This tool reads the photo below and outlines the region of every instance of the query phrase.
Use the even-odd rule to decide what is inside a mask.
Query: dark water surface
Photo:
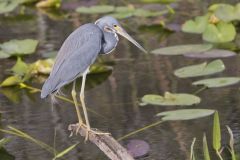
[[[101,60],[115,62],[114,68],[112,73],[106,80],[99,84],[86,90],[86,98],[87,106],[99,114],[89,112],[90,120],[92,127],[112,133],[114,137],[118,138],[130,132],[159,120],[154,114],[163,111],[177,109],[177,107],[139,106],[137,102],[143,95],[152,93],[157,94],[162,94],[166,91],[192,93],[200,87],[192,87],[191,82],[197,79],[179,79],[173,75],[173,71],[178,68],[190,64],[194,64],[202,62],[202,60],[195,60],[178,56],[173,57],[148,55],[144,54],[126,40],[121,38],[118,46],[112,55],[101,56]],[[7,125],[11,125],[52,146],[53,144],[54,131],[56,128],[56,147],[59,151],[75,143],[80,141],[79,146],[66,156],[66,159],[77,160],[84,160],[107,159],[95,146],[89,143],[84,144],[82,137],[75,136],[70,138],[67,128],[69,124],[77,122],[74,106],[71,104],[60,100],[58,105],[52,107],[50,100],[41,100],[39,93],[31,94],[25,90],[5,89],[5,92],[11,92],[10,97],[15,100],[15,103],[2,94],[0,94],[0,111],[5,111],[1,115],[1,126],[5,129]],[[0,17],[0,43],[12,39],[34,38],[41,41],[36,54],[25,58],[26,61],[32,62],[40,58],[46,53],[50,51],[59,49],[64,39],[76,28],[80,25],[85,23],[94,21],[99,16],[87,16],[74,13],[68,19],[56,21],[49,18],[45,15],[30,9],[27,13],[32,16],[24,17]],[[155,160],[184,160],[189,159],[190,147],[193,138],[197,136],[197,154],[201,154],[201,142],[203,134],[205,131],[211,143],[212,117],[208,117],[196,120],[186,121],[167,122],[130,137],[122,141],[124,145],[128,139],[138,138],[144,140],[149,143],[151,149],[148,156],[142,159]],[[191,108],[204,108],[215,109],[219,111],[223,133],[223,144],[228,144],[228,135],[224,125],[229,125],[233,131],[236,142],[236,151],[240,151],[240,98],[239,86],[205,90],[198,95],[203,99],[200,104]],[[194,35],[177,32],[170,34],[165,38],[166,32],[155,33],[140,30],[140,24],[144,24],[144,19],[138,18],[132,18],[120,21],[128,32],[147,49],[150,50],[164,46],[192,43],[202,43],[201,37]],[[31,142],[19,138],[13,137],[12,141],[6,145],[6,150],[18,160],[43,160],[52,159],[52,155]],[[171,17],[171,23],[177,24],[181,24],[184,20],[189,18],[189,11],[193,17],[203,12],[211,1],[202,2],[198,1],[193,2],[183,1],[177,4],[176,12],[178,16]],[[222,73],[213,76],[213,77],[228,76],[240,76],[240,61],[239,56],[233,58],[223,59],[227,69]],[[10,68],[15,63],[14,59],[0,60],[0,80],[3,80],[7,75],[6,69]],[[33,83],[32,86],[40,88],[41,84]],[[63,91],[68,95],[70,92],[70,88]]]

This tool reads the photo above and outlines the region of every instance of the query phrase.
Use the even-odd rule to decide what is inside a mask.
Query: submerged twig
[[[134,159],[123,146],[120,145],[111,135],[107,134],[96,134],[92,132],[88,132],[89,136],[89,141],[95,144],[99,149],[103,151],[106,156],[112,160],[134,160]],[[71,132],[75,132],[77,131],[81,136],[85,137],[87,132],[87,129],[85,125],[82,125],[79,129],[79,125],[77,124],[71,124],[70,126],[69,124],[69,129]]]

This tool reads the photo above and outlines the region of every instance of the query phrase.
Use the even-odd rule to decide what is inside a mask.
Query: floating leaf
[[[91,66],[90,69],[90,74],[99,74],[111,71],[113,69],[112,66],[105,65],[101,64],[95,64]]]
[[[115,7],[110,5],[95,5],[97,6],[87,7],[78,7],[76,10],[76,12],[87,14],[100,14],[112,12],[114,11]]]
[[[14,73],[15,74],[19,76],[22,76],[27,73],[27,72],[29,68],[29,67],[26,63],[22,61],[20,57],[19,56],[16,63],[11,69]]]
[[[210,88],[222,87],[232,85],[240,82],[240,78],[238,77],[223,77],[219,78],[215,78],[207,79],[196,81],[191,84],[196,85],[202,85],[206,86]]]
[[[150,52],[154,54],[167,55],[180,55],[189,53],[204,52],[211,49],[213,46],[210,44],[192,44],[188,45],[179,45],[175,46],[167,47],[156,49],[152,51]]]
[[[135,158],[139,158],[143,157],[147,155],[150,149],[150,147],[148,143],[142,140],[134,139],[135,140],[130,140],[127,145],[127,147],[126,147],[129,153]]]
[[[133,16],[133,13],[131,12],[116,12],[118,13],[113,13],[108,15],[118,19],[122,19],[127,18]]]
[[[18,76],[11,76],[9,77],[3,81],[0,85],[0,87],[6,87],[16,85],[22,82],[21,78]]]
[[[231,23],[227,23],[222,21],[216,24],[208,24],[205,31],[204,30],[203,36],[202,34],[204,40],[209,42],[218,43],[228,42],[232,41],[235,37],[236,35],[236,31],[234,25]]]
[[[200,64],[194,65],[189,66],[178,69],[174,71],[174,75],[181,78],[194,77],[208,75],[214,74],[223,71],[225,68],[224,63],[220,60],[215,60],[207,64],[206,62]]]
[[[43,0],[45,1],[41,1],[36,4],[36,7],[41,8],[59,8],[61,5],[61,0]]]
[[[203,150],[204,156],[204,160],[210,160],[210,156],[208,148],[207,139],[206,141],[206,136],[204,133],[203,140]]]
[[[172,106],[175,105],[191,105],[195,104],[200,103],[201,99],[198,97],[194,95],[182,93],[175,94],[167,92],[165,92],[164,96],[156,95],[146,95],[143,97],[142,98],[142,102],[147,104],[158,105]]]
[[[31,74],[50,74],[50,73],[52,69],[53,63],[54,65],[54,60],[49,58],[50,59],[40,60],[35,61],[37,62],[32,63],[30,67],[31,67]]]
[[[10,56],[10,55],[0,50],[0,59],[3,59],[11,57]]]
[[[19,55],[30,54],[34,53],[38,44],[38,41],[36,40],[30,39],[26,39],[24,40],[11,40],[0,45],[0,48],[6,53],[10,55]]]
[[[141,2],[148,3],[172,3],[178,1],[176,0],[141,0]]]
[[[208,23],[209,15],[205,15],[203,16],[199,16],[197,17],[193,20],[189,20],[184,23],[182,27],[182,31],[184,32],[193,33],[197,33],[199,34],[204,32]]]
[[[14,10],[19,4],[17,1],[1,1],[0,4],[0,14],[10,12]]]
[[[216,111],[209,109],[183,109],[179,110],[169,111],[158,113],[157,116],[163,116],[162,119],[164,121],[182,120],[188,120],[200,118],[208,116],[213,114]]]
[[[190,53],[184,54],[184,56],[192,58],[221,58],[235,56],[236,54],[237,53],[228,50],[218,49],[214,49],[209,51],[198,53]]]
[[[213,130],[213,147],[216,151],[217,152],[220,150],[221,146],[221,132],[219,118],[218,111],[215,111],[214,115]]]
[[[235,20],[240,20],[240,3],[239,3],[235,6],[234,6],[227,4],[222,4],[218,6],[215,10],[214,14],[220,19],[226,22],[229,22]]]

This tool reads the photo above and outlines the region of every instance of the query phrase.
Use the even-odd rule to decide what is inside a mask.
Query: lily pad
[[[150,149],[150,148],[149,144],[146,141],[135,139],[131,140],[130,140],[127,145],[127,147],[126,147],[129,153],[135,158],[139,158],[143,157],[147,155]]]
[[[16,1],[1,1],[0,4],[0,14],[5,13],[7,13],[12,11],[20,4]]]
[[[214,50],[205,51],[207,52],[196,53],[192,53],[184,54],[185,57],[196,58],[220,58],[231,57],[236,55],[236,53],[228,50],[218,49],[212,49]]]
[[[10,55],[0,50],[0,59],[3,59],[11,57],[10,56]]]
[[[30,54],[34,53],[38,44],[38,41],[36,40],[30,39],[27,39],[23,40],[11,40],[0,45],[0,47],[2,50],[4,52],[10,55],[21,55]]]
[[[7,78],[0,84],[0,87],[7,87],[16,85],[22,82],[22,79],[18,76],[11,76]]]
[[[61,0],[43,0],[45,1],[41,1],[36,4],[36,7],[41,8],[59,8],[61,5]]]
[[[232,85],[240,82],[240,77],[221,77],[219,78],[215,78],[207,79],[196,81],[191,84],[196,85],[202,85],[206,86],[210,88],[222,87]]]
[[[165,121],[183,120],[187,120],[196,119],[204,117],[211,115],[215,112],[215,110],[207,109],[183,109],[179,110],[169,111],[158,113],[157,116],[162,116],[162,120]]]
[[[181,93],[175,94],[167,92],[165,92],[164,96],[150,94],[143,97],[142,98],[142,102],[146,104],[159,105],[168,106],[183,105],[187,106],[200,103],[201,99],[200,98],[196,96],[191,94]]]
[[[182,31],[190,33],[197,33],[199,34],[204,32],[208,23],[208,21],[209,15],[205,15],[203,16],[199,16],[197,17],[193,20],[189,20],[184,23],[182,27]]]
[[[240,3],[239,3],[235,6],[234,6],[227,4],[222,4],[218,6],[214,13],[218,18],[226,22],[229,22],[235,20],[240,20]]]
[[[174,75],[181,78],[194,77],[208,75],[214,74],[222,71],[225,70],[225,66],[222,60],[215,60],[209,63],[205,62],[200,64],[194,65],[189,66],[178,69],[174,71]]]
[[[234,25],[231,23],[225,23],[227,22],[220,21],[219,23],[215,24],[208,24],[205,31],[204,30],[203,36],[202,34],[204,40],[209,42],[218,43],[230,42],[230,41],[234,40],[234,39],[236,35],[236,31]]]
[[[152,51],[151,52],[151,53],[159,55],[181,55],[189,53],[204,52],[211,49],[213,46],[210,44],[190,44],[188,45],[179,45],[175,46],[167,47],[156,49]]]
[[[100,14],[112,12],[114,11],[115,7],[110,5],[95,5],[97,6],[87,7],[78,7],[76,10],[76,12],[87,14]]]
[[[16,60],[18,61],[16,63],[11,69],[11,71],[15,72],[13,73],[19,76],[23,76],[28,71],[29,67],[26,63],[22,61],[20,57]]]

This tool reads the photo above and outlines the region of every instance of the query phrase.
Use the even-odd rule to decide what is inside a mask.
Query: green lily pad
[[[115,7],[110,5],[95,5],[97,6],[87,7],[78,7],[76,10],[76,12],[87,14],[100,14],[112,12],[114,11]]]
[[[0,45],[0,48],[6,53],[10,55],[21,55],[30,54],[34,53],[38,44],[38,41],[36,40],[30,39],[26,39],[24,40],[11,40]]]
[[[179,105],[183,105],[187,106],[200,103],[201,99],[198,97],[194,95],[184,93],[172,94],[174,93],[165,92],[164,96],[156,95],[151,95],[153,94],[147,95],[146,94],[143,98],[142,96],[142,102],[146,104],[158,105],[171,106]]]
[[[214,74],[222,71],[225,70],[225,66],[222,60],[215,60],[209,63],[205,62],[200,64],[194,65],[189,66],[178,69],[174,71],[174,75],[181,78],[194,77],[208,75]]]
[[[112,71],[113,67],[112,69],[112,66],[110,66],[102,64],[95,64],[91,66],[90,69],[90,74],[99,74],[107,72]]]
[[[11,69],[11,71],[15,72],[13,73],[19,76],[23,76],[28,71],[29,67],[26,63],[22,61],[20,57],[16,60],[18,61],[16,63]]]
[[[238,77],[222,77],[218,78],[215,78],[207,79],[196,81],[191,84],[196,85],[202,85],[206,86],[210,88],[222,87],[232,85],[240,82],[240,78]]]
[[[54,65],[54,60],[50,58],[49,59],[39,60],[38,60],[30,65],[31,70],[31,74],[50,74],[50,73],[52,69],[53,63]]]
[[[120,19],[128,18],[133,16],[133,13],[131,12],[118,12],[114,13],[108,15],[111,16],[115,18]]]
[[[163,116],[162,119],[163,121],[167,121],[182,120],[187,120],[196,119],[204,117],[211,115],[215,112],[215,110],[207,109],[183,109],[179,110],[169,111],[158,113],[157,116]]]
[[[226,22],[229,22],[235,20],[240,20],[240,3],[239,3],[235,6],[234,6],[227,4],[222,4],[218,6],[214,13],[216,16],[217,17],[222,20]]]
[[[236,35],[236,31],[234,25],[231,23],[227,23],[222,21],[216,24],[208,24],[205,31],[204,30],[203,36],[202,34],[204,40],[209,42],[218,43],[230,42],[230,41],[234,40],[234,39]]]
[[[10,55],[0,50],[0,59],[3,59],[11,57],[10,56]]]
[[[179,45],[175,46],[167,47],[156,49],[150,52],[154,54],[165,55],[181,55],[185,54],[190,53],[204,52],[211,49],[213,46],[210,44],[190,44],[188,45]]]
[[[184,32],[193,33],[197,33],[199,34],[204,32],[206,28],[208,23],[209,15],[203,15],[205,16],[200,16],[196,17],[194,20],[189,20],[184,23],[182,27],[182,31]]]
[[[13,86],[18,84],[22,82],[22,79],[18,76],[11,76],[7,78],[0,84],[0,87],[4,87]]]
[[[12,11],[16,8],[18,8],[16,7],[20,4],[16,1],[1,1],[0,4],[0,14],[7,13]]]

